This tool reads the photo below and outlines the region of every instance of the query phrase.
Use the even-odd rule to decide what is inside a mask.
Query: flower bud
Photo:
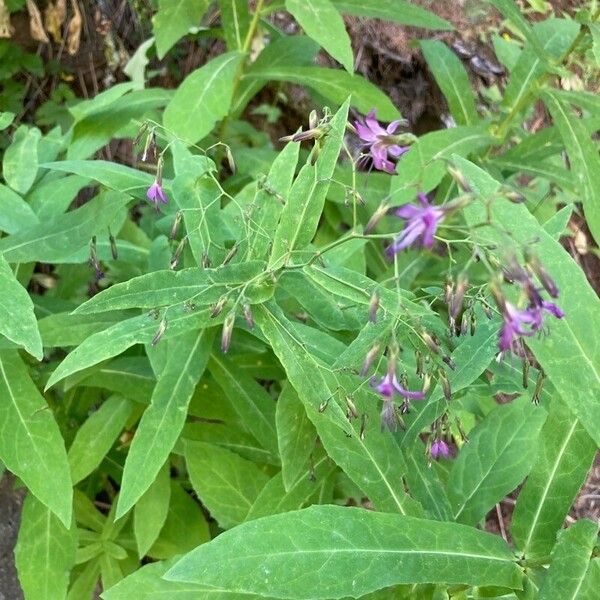
[[[232,152],[229,146],[226,146],[226,156],[229,168],[232,174],[236,174],[236,166]]]
[[[364,229],[364,234],[368,234],[376,227],[379,222],[387,213],[388,210],[388,206],[385,202],[376,209],[367,223]]]
[[[166,330],[167,326],[167,321],[164,317],[160,322],[158,330],[151,341],[151,346],[156,346],[164,334]]]
[[[227,353],[229,349],[231,341],[235,320],[235,313],[231,312],[226,318],[224,322],[222,331],[221,340],[221,349],[223,353]]]
[[[444,369],[438,369],[438,374],[443,393],[447,401],[451,400],[452,396],[450,384]]]
[[[316,110],[312,110],[309,115],[309,119],[308,120],[309,124],[309,128],[312,129],[316,128],[318,124],[318,117],[317,112]]]
[[[449,313],[451,317],[455,320],[460,312],[462,305],[465,293],[468,287],[468,280],[465,275],[461,275],[458,279],[456,287],[451,297],[449,305]]]
[[[174,240],[177,236],[178,231],[180,224],[182,220],[182,215],[181,211],[178,211],[175,216],[175,218],[171,229],[169,238],[170,240]]]
[[[361,425],[359,435],[360,441],[364,441],[365,437],[366,427],[368,416],[366,413],[363,413],[361,419]]]
[[[372,295],[370,300],[369,309],[369,316],[368,320],[372,323],[376,323],[377,317],[377,313],[379,306],[380,300],[380,296],[376,290]]]
[[[551,297],[556,298],[559,296],[559,291],[557,286],[546,270],[537,256],[531,255],[526,256],[527,264],[534,272],[542,284],[545,289]]]
[[[369,370],[371,366],[378,354],[380,350],[380,344],[375,343],[368,352],[365,358],[364,362],[360,371],[360,376],[365,376]]]
[[[442,358],[443,361],[450,369],[455,370],[456,368],[456,364],[452,358],[448,355],[444,355]]]
[[[458,186],[461,190],[468,193],[472,193],[473,190],[463,174],[455,165],[450,162],[447,162],[447,170]]]
[[[522,384],[524,389],[528,389],[529,379],[529,375],[530,363],[528,358],[526,357],[525,356],[522,362]]]
[[[543,390],[543,386],[545,381],[545,373],[540,369],[538,376],[532,398],[532,402],[537,406],[540,402],[540,397]]]
[[[180,241],[170,262],[170,267],[173,271],[176,268],[178,264],[187,241],[187,236]]]
[[[223,261],[222,266],[226,265],[234,258],[237,253],[239,246],[237,242],[236,242],[228,252]]]
[[[213,307],[213,308],[211,312],[211,318],[216,318],[222,311],[227,301],[227,297],[226,296],[222,296],[216,303]]]
[[[201,266],[206,269],[211,267],[212,263],[210,258],[207,252],[204,252],[202,255],[201,262]]]
[[[253,318],[253,316],[250,305],[249,303],[245,303],[243,306],[243,312],[244,318],[247,324],[250,329],[253,329],[255,324]]]
[[[513,203],[518,204],[522,203],[526,201],[526,197],[522,194],[510,188],[506,188],[501,192],[506,199]]]
[[[421,351],[417,350],[415,354],[416,362],[416,375],[420,377],[422,377],[424,372],[424,366],[423,355]]]
[[[421,336],[424,342],[431,351],[435,354],[439,354],[441,349],[439,342],[436,337],[431,335],[423,329]]]
[[[113,235],[110,231],[110,228],[109,230],[109,240],[111,249],[111,253],[113,260],[117,260],[118,258],[118,250],[115,237]]]
[[[347,407],[347,411],[346,415],[348,419],[348,420],[352,420],[354,418],[358,418],[359,414],[355,405],[350,396],[346,396],[345,399]]]
[[[427,371],[424,375],[423,382],[422,391],[425,395],[429,392],[431,385],[431,379],[432,381],[431,374]]]

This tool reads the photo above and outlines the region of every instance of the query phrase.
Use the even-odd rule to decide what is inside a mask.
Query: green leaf
[[[164,525],[168,515],[171,495],[170,474],[170,465],[166,462],[159,471],[155,480],[141,497],[135,506],[133,526],[139,557],[143,558],[159,536],[160,532]]]
[[[235,526],[244,521],[250,509],[255,502],[263,487],[267,484],[269,477],[253,463],[224,448],[202,442],[185,440],[184,450],[189,476],[193,487],[199,498],[222,528],[227,529]]]
[[[517,547],[528,557],[540,557],[547,556],[554,545],[557,533],[560,529],[578,491],[585,479],[596,453],[596,445],[580,423],[558,399],[551,403],[549,416],[542,430],[537,460],[532,469],[518,497],[511,521],[511,533]]]
[[[17,280],[10,266],[1,253],[0,256],[0,334],[20,346],[37,359],[42,361],[43,355],[42,342],[35,315],[33,303],[28,293]]]
[[[567,529],[562,531],[555,547],[552,552],[551,561],[545,580],[539,592],[539,600],[572,599],[580,598],[578,593],[583,583],[594,547],[597,542],[598,530],[598,524],[586,519],[581,519]]]
[[[595,600],[599,588],[600,590],[600,558],[593,558],[590,562],[585,576],[577,596],[577,600]]]
[[[282,465],[282,477],[285,491],[289,491],[293,484],[308,472],[308,465],[310,457],[316,446],[317,434],[315,429],[308,417],[302,403],[291,385],[286,384],[283,388],[276,405],[276,415],[278,442]]]
[[[521,53],[508,82],[502,104],[506,108],[516,110],[520,107],[523,100],[534,89],[534,85],[546,71],[544,60],[532,45],[528,42]],[[541,46],[545,54],[555,60],[559,60],[575,39],[580,27],[575,21],[560,19],[547,19],[535,25],[533,31],[537,39],[541,40]]]
[[[2,164],[2,172],[4,179],[8,185],[20,194],[24,194],[30,189],[34,182],[37,174],[38,166],[38,145],[41,138],[41,132],[36,128],[29,128],[25,126],[20,126],[17,130],[14,135],[13,141],[4,152]]]
[[[156,39],[157,57],[161,60],[174,44],[178,42],[180,38],[187,34],[191,27],[198,26],[203,15],[210,3],[208,0],[160,0],[159,5],[159,9],[152,19],[154,35]]]
[[[276,403],[263,386],[259,385],[254,379],[241,371],[233,360],[229,360],[222,354],[213,353],[210,359],[208,367],[211,374],[230,401],[239,418],[245,429],[267,450],[276,457],[278,453],[277,433],[275,426],[275,419]]]
[[[410,2],[401,0],[331,0],[339,12],[391,21],[406,25],[431,29],[446,30],[454,29],[453,25],[446,20]]]
[[[448,493],[455,520],[475,525],[489,510],[508,493],[515,489],[528,473],[536,459],[539,433],[547,415],[544,409],[533,405],[527,397],[521,397],[508,404],[499,406],[492,411],[469,435],[469,443],[462,448],[449,473]]]
[[[600,160],[596,143],[592,141],[588,132],[581,122],[558,97],[550,92],[545,92],[543,96],[544,101],[547,106],[564,142],[570,162],[572,172],[579,192],[578,196],[583,205],[586,221],[595,240],[600,242]]]
[[[452,115],[459,125],[475,125],[479,120],[475,104],[475,100],[467,73],[458,57],[442,42],[436,40],[421,40],[420,45],[427,63],[448,103]]]
[[[38,218],[28,203],[24,201],[21,197],[7,186],[0,184],[0,204],[3,208],[0,212],[0,230],[10,234],[17,232],[18,230],[26,228],[38,222]]]
[[[405,583],[450,583],[496,585],[519,588],[521,575],[508,546],[496,536],[454,523],[444,523],[369,511],[363,509],[332,506],[314,506],[306,509],[247,522],[188,554],[165,574],[167,580],[206,584],[241,593],[269,593],[284,598],[323,600],[348,596],[355,597],[388,586]]]
[[[75,554],[77,546],[77,536],[75,527],[67,529],[51,511],[30,493],[25,500],[21,517],[18,538],[15,550],[15,560],[20,584],[27,600],[51,600],[65,598],[69,581],[69,573],[75,562]]]
[[[525,206],[501,201],[494,202],[488,208],[484,202],[479,201],[471,204],[462,211],[471,228],[477,242],[488,246],[492,244],[501,249],[508,243],[513,248],[515,244],[530,245],[532,238],[536,239],[535,249],[560,290],[560,305],[566,309],[567,315],[562,319],[552,321],[549,334],[542,339],[528,338],[527,343],[562,399],[581,422],[591,437],[600,445],[600,406],[594,399],[600,392],[600,346],[596,329],[589,326],[589,322],[595,322],[600,319],[600,301],[588,283],[584,273],[568,254],[543,228]],[[489,198],[496,193],[500,185],[497,181],[473,164],[459,157],[453,157],[454,162],[463,173],[477,194],[482,198]],[[509,239],[496,227],[481,227],[482,223],[488,222],[489,217],[494,222],[510,229]],[[497,254],[500,260],[504,259],[504,252]],[[555,360],[558,351],[561,357],[560,361]]]
[[[205,65],[189,74],[179,86],[164,113],[164,126],[174,135],[190,144],[194,144],[210,133],[217,121],[226,116],[232,101],[235,75],[245,55],[237,52],[230,52],[214,58]]]
[[[306,34],[317,42],[351,74],[354,70],[352,49],[349,37],[342,18],[330,0],[285,0],[285,6],[304,30]]]
[[[280,265],[288,254],[294,250],[306,246],[314,237],[323,209],[325,199],[340,151],[345,131],[349,105],[349,98],[331,120],[330,129],[314,166],[308,163],[302,168],[291,189],[282,212],[279,225],[275,233],[269,266]]]
[[[123,516],[137,501],[153,482],[160,469],[167,459],[184,425],[188,406],[195,388],[206,367],[215,331],[214,328],[199,332],[193,331],[178,337],[177,342],[169,345],[169,355],[164,370],[160,375],[152,396],[151,404],[144,413],[134,436],[125,464],[120,494],[117,507],[116,518]]]
[[[71,173],[99,182],[109,189],[128,194],[137,198],[146,200],[147,189],[151,186],[154,180],[153,176],[118,163],[99,160],[67,160],[57,162],[43,163],[41,167],[55,171]]]
[[[371,396],[356,396],[352,399],[360,413],[366,413],[364,430],[361,434],[361,420],[350,422],[334,397],[340,388],[339,381],[329,383],[325,376],[328,369],[307,351],[305,344],[299,340],[297,331],[274,304],[257,306],[255,319],[285,369],[289,381],[296,391],[328,454],[365,493],[379,509],[405,514],[421,512],[420,506],[406,495],[402,482],[405,467],[401,452],[391,434],[382,435],[380,431],[378,409]]]
[[[377,109],[379,118],[386,121],[391,121],[399,117],[399,113],[387,96],[375,86],[359,75],[351,75],[347,71],[317,67],[291,67],[271,65],[266,65],[261,69],[253,69],[246,74],[244,79],[251,81],[255,79],[267,80],[284,81],[308,87],[314,90],[336,106],[342,106],[351,93],[352,99],[351,103],[361,112],[368,113],[373,107]]]
[[[27,196],[27,201],[37,216],[38,220],[44,220],[59,214],[66,212],[75,197],[80,190],[90,182],[87,178],[74,175],[63,176],[59,173],[55,173],[47,182],[45,178],[32,189]]]
[[[0,404],[0,420],[2,432],[0,436],[0,459],[8,469],[21,478],[32,493],[59,518],[65,526],[70,526],[72,509],[72,486],[64,443],[55,420],[44,399],[31,379],[25,365],[15,350],[1,350],[0,355],[0,396],[3,400]]]
[[[0,112],[0,131],[2,131],[11,125],[16,115],[14,113],[10,112]]]
[[[68,459],[71,471],[71,477],[74,484],[85,478],[98,467],[122,431],[132,410],[131,404],[126,400],[117,396],[113,396],[103,402],[98,410],[91,414],[78,430],[68,452]]]
[[[72,257],[75,252],[88,246],[93,235],[100,232],[104,233],[118,211],[127,205],[129,199],[127,195],[116,192],[104,192],[80,208],[62,215],[58,215],[0,240],[0,251],[9,262],[34,262],[38,261],[48,263],[75,262]]]
[[[244,44],[250,24],[250,15],[247,3],[234,0],[219,0],[222,25],[228,50],[236,50],[242,52],[244,49]]]

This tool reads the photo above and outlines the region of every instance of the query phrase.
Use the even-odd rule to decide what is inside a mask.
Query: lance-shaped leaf
[[[1,350],[0,355],[0,419],[0,459],[8,469],[20,477],[34,495],[58,517],[65,526],[70,526],[72,506],[72,486],[64,443],[57,424],[44,399],[31,379],[25,365],[15,350]]]
[[[596,453],[596,445],[578,420],[559,399],[551,403],[549,416],[542,430],[537,460],[519,494],[511,522],[511,533],[516,544],[526,557],[540,557],[547,556],[554,545],[557,533],[560,529],[578,491],[585,479]]]
[[[457,524],[436,522],[390,514],[333,506],[314,506],[306,509],[251,521],[225,533],[182,558],[165,576],[167,580],[209,584],[240,593],[270,593],[279,597],[300,600],[327,600],[349,596],[356,597],[392,585],[407,583],[453,583],[519,587],[521,576],[508,546],[496,536]]]
[[[234,0],[219,0],[219,4],[223,29],[228,50],[234,50],[243,51],[245,41],[250,23],[250,15],[247,3]]]
[[[10,234],[14,233],[21,229],[29,228],[34,224],[38,222],[38,218],[30,205],[15,192],[7,186],[0,184],[0,202],[2,206],[0,213],[0,230]]]
[[[32,128],[22,125],[15,131],[13,142],[5,149],[2,164],[2,171],[4,180],[8,183],[8,185],[21,194],[25,194],[32,186],[37,174],[38,166],[38,145],[40,141],[41,135],[40,131],[36,128]]]
[[[497,227],[481,227],[488,219],[487,209],[483,200],[474,202],[463,210],[469,226],[478,226],[472,230],[476,241],[485,245],[493,244],[498,248],[504,248],[507,243],[529,245],[532,239],[536,239],[535,250],[560,290],[559,305],[565,309],[566,315],[563,319],[553,319],[549,328],[548,335],[542,338],[527,338],[527,343],[564,402],[579,419],[595,442],[600,446],[600,404],[594,400],[600,393],[600,345],[597,329],[588,325],[600,321],[600,301],[588,283],[584,273],[563,248],[548,234],[524,205],[516,205],[498,198],[489,206],[492,220],[510,230],[510,239]],[[480,198],[491,198],[501,186],[495,179],[472,163],[455,156],[454,160]],[[562,359],[556,361],[557,351]],[[503,261],[504,255],[499,255],[499,259]]]
[[[130,199],[127,195],[119,192],[107,192],[101,194],[80,208],[51,218],[0,240],[0,251],[8,262],[33,262],[37,261],[49,263],[80,262],[72,259],[72,255],[84,247],[86,252],[91,239],[96,233],[104,232],[119,210],[126,206]]]
[[[236,454],[218,446],[201,442],[185,440],[184,450],[188,471],[192,485],[199,498],[222,528],[230,528],[243,522],[261,491],[269,480],[269,476],[255,464],[242,458]]]
[[[595,558],[590,561],[585,577],[578,592],[577,600],[595,600],[599,588],[600,590],[600,558]]]
[[[422,40],[420,44],[426,61],[446,99],[452,115],[458,124],[465,125],[474,125],[479,120],[475,104],[475,100],[467,73],[458,57],[442,42],[435,40]]]
[[[406,494],[402,482],[405,467],[401,452],[390,433],[382,435],[379,428],[378,408],[372,396],[356,395],[353,400],[360,414],[366,414],[364,422],[360,419],[348,420],[336,397],[340,389],[344,389],[337,379],[329,381],[325,376],[328,369],[309,352],[293,327],[275,304],[258,306],[255,314],[256,320],[285,369],[289,381],[296,391],[317,431],[320,439],[328,454],[368,496],[379,509],[406,514],[422,514],[422,508]],[[349,389],[355,387],[355,381],[349,382],[343,381]]]
[[[43,359],[43,352],[42,343],[34,311],[33,303],[30,296],[17,280],[10,266],[0,253],[0,333],[13,342],[23,347],[28,352],[39,360]]]
[[[86,477],[98,467],[122,431],[131,412],[132,407],[128,400],[117,396],[113,396],[105,401],[81,426],[78,430],[68,452],[68,457],[73,484],[77,483]]]
[[[586,575],[594,547],[597,542],[598,530],[598,524],[583,518],[561,533],[557,543],[552,552],[550,565],[549,569],[539,593],[539,600],[574,599],[580,598],[578,593],[582,586]]]
[[[173,98],[165,110],[163,119],[165,127],[173,134],[191,144],[196,143],[210,133],[217,121],[227,115],[232,99],[235,75],[245,55],[237,52],[229,52],[212,59],[206,64],[188,75],[177,89]]]
[[[470,434],[468,444],[463,446],[451,469],[449,476],[448,493],[454,517],[458,521],[474,525],[499,501],[508,493],[516,488],[529,472],[536,458],[539,433],[547,415],[543,408],[533,405],[528,398],[522,397],[506,405],[502,405],[493,410]]]
[[[179,337],[175,343],[169,345],[169,355],[164,369],[160,375],[153,393],[151,403],[144,413],[134,436],[125,464],[117,508],[116,518],[123,516],[137,501],[153,482],[160,469],[167,459],[184,425],[187,414],[187,409],[196,385],[203,373],[209,357],[215,330],[211,328],[200,332],[192,331]]]
[[[275,234],[269,266],[280,265],[291,251],[304,247],[311,241],[315,234],[324,205],[325,199],[340,151],[345,130],[349,105],[349,98],[332,119],[325,141],[314,166],[308,163],[301,169],[290,191],[289,196],[281,214],[281,219]]]
[[[548,108],[564,142],[571,166],[571,170],[583,205],[586,221],[595,240],[600,241],[600,159],[597,146],[584,126],[580,119],[576,118],[569,106],[562,101],[560,97],[547,91],[543,96],[545,104]]]
[[[77,534],[74,526],[68,530],[52,512],[30,493],[25,500],[21,517],[18,539],[15,549],[15,561],[21,587],[28,600],[50,600],[65,598],[69,581],[69,573],[75,562],[75,554],[77,546]]]
[[[236,263],[213,269],[190,268],[179,271],[163,270],[149,273],[112,286],[96,295],[76,309],[75,313],[96,313],[127,308],[141,308],[148,309],[174,305],[192,301],[196,304],[211,304],[217,301],[230,289],[248,282],[265,270],[266,263],[262,261],[250,261],[242,264]]]
[[[308,36],[316,41],[335,59],[342,64],[349,73],[353,73],[353,57],[351,44],[342,18],[330,0],[285,0],[286,8],[295,18]]]

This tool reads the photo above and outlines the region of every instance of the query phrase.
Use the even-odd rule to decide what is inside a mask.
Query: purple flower
[[[394,214],[406,221],[405,226],[401,233],[396,237],[394,241],[386,250],[387,254],[392,257],[397,253],[406,248],[418,240],[423,247],[432,248],[434,241],[434,236],[437,230],[439,224],[444,218],[446,213],[445,209],[431,205],[426,195],[419,192],[418,197],[421,206],[414,204],[406,204],[396,209]]]
[[[160,183],[157,178],[149,188],[147,192],[147,197],[149,201],[153,202],[157,211],[159,211],[159,202],[165,203],[169,202]]]
[[[376,387],[377,391],[386,398],[389,399],[393,398],[395,392],[406,399],[413,399],[420,400],[424,399],[425,395],[422,391],[410,391],[403,388],[397,379],[395,373],[388,373]]]
[[[396,120],[391,123],[384,129],[379,123],[376,118],[376,111],[373,110],[369,112],[364,121],[359,120],[355,121],[355,125],[359,138],[365,143],[364,146],[369,149],[375,169],[387,172],[391,174],[395,174],[395,164],[388,157],[397,158],[409,150],[409,146],[402,146],[398,145],[396,135],[398,127],[402,124],[402,120]]]
[[[450,449],[447,443],[441,439],[437,439],[432,443],[430,450],[430,456],[436,460],[441,457],[448,458],[450,457]]]

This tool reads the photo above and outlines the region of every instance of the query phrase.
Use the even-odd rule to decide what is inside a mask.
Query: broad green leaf
[[[136,84],[132,82],[122,82],[112,86],[96,95],[92,99],[81,100],[69,107],[69,112],[77,122],[78,122],[89,116],[103,111],[126,94],[137,88]]]
[[[0,184],[0,230],[10,234],[17,232],[18,230],[30,227],[38,222],[38,218],[28,203],[23,200],[18,194],[5,185]]]
[[[67,160],[63,161],[45,163],[39,166],[49,170],[70,173],[96,181],[109,189],[128,194],[136,198],[146,200],[147,189],[153,184],[154,177],[148,173],[137,170],[122,164],[99,160]]]
[[[67,600],[79,600],[82,598],[90,598],[95,592],[100,574],[100,566],[97,558],[88,562],[77,572],[73,574],[73,581],[69,589]]]
[[[342,18],[330,0],[285,0],[285,6],[304,30],[306,34],[317,42],[351,74],[354,70],[352,49],[349,37]]]
[[[125,464],[116,515],[118,519],[131,508],[148,488],[167,459],[184,425],[188,406],[195,388],[206,366],[210,352],[215,331],[214,328],[200,332],[192,331],[179,337],[177,343],[169,347],[170,352],[164,369],[159,377],[153,393],[151,403],[144,413],[134,436]]]
[[[600,588],[600,558],[593,558],[590,562],[587,571],[577,595],[577,600],[595,600],[597,593]]]
[[[431,29],[453,30],[452,24],[433,13],[407,1],[399,0],[331,0],[339,12],[391,21],[406,25]]]
[[[70,526],[72,509],[72,487],[65,447],[57,424],[44,399],[31,379],[25,365],[15,350],[1,350],[0,355],[0,412],[0,459],[8,469],[18,476],[35,496],[56,515],[65,526]]]
[[[200,20],[210,4],[209,0],[160,0],[159,5],[159,9],[152,19],[153,27],[153,32],[156,40],[157,56],[161,60],[176,42],[181,38],[187,34],[190,28],[200,25]]]
[[[16,115],[14,113],[10,112],[0,112],[0,131],[2,131],[11,125]]]
[[[223,534],[184,557],[165,574],[167,580],[201,583],[240,593],[256,592],[301,600],[326,600],[348,596],[355,597],[392,585],[407,583],[450,583],[519,587],[521,575],[509,548],[499,537],[457,524],[428,521],[409,517],[335,506],[314,506],[306,509],[251,521]]]
[[[244,521],[249,511],[269,478],[258,466],[223,448],[202,442],[186,440],[184,445],[186,462],[191,483],[199,498],[222,528],[227,529],[235,526]]]
[[[518,159],[508,160],[503,157],[491,161],[492,165],[510,173],[523,173],[537,177],[541,177],[559,185],[566,191],[574,191],[575,187],[573,178],[570,172],[565,168],[558,167],[552,162],[547,161]]]
[[[337,467],[326,454],[322,453],[324,455],[313,463],[310,473],[305,473],[303,477],[296,480],[289,490],[285,489],[281,472],[270,479],[260,493],[246,516],[246,520],[250,520],[271,515],[300,509],[309,504],[318,493],[321,487],[327,484],[328,478]]]
[[[157,539],[168,515],[171,494],[170,473],[170,467],[167,461],[160,469],[155,480],[141,497],[135,506],[133,526],[139,557],[144,557]]]
[[[243,264],[232,264],[213,269],[191,268],[178,271],[165,270],[149,273],[112,286],[76,308],[76,314],[88,314],[130,308],[156,308],[181,304],[192,301],[198,305],[215,303],[231,288],[244,284],[257,277],[265,270],[266,264],[262,261],[250,261]]]
[[[597,119],[600,115],[600,100],[597,94],[589,91],[581,90],[574,91],[558,90],[554,90],[552,94],[565,102],[573,104],[589,112],[592,118],[592,119],[585,119],[584,122],[592,122],[591,133],[594,133],[598,130],[597,121],[592,120]]]
[[[269,266],[280,265],[291,251],[305,247],[313,238],[320,220],[326,196],[343,141],[348,113],[349,103],[349,98],[331,120],[329,132],[314,166],[308,163],[304,165],[292,186],[287,200],[282,212],[279,225],[275,233]]]
[[[565,530],[561,531],[558,541],[552,552],[550,565],[545,579],[539,593],[539,600],[574,599],[581,598],[578,594],[584,581],[594,546],[597,542],[598,530],[598,524],[587,519],[581,519]]]
[[[156,541],[148,552],[148,556],[159,559],[167,559],[188,552],[200,544],[207,542],[210,538],[209,526],[204,516],[203,511],[196,500],[188,493],[182,487],[179,483],[171,480],[171,485],[169,511],[165,522]]]
[[[68,458],[73,484],[77,483],[86,477],[98,467],[122,431],[131,412],[131,404],[126,400],[117,396],[113,396],[108,399],[80,426],[68,451]]]
[[[502,248],[508,243],[513,247],[515,243],[527,246],[535,239],[535,249],[560,290],[559,304],[566,310],[566,316],[562,319],[552,321],[547,336],[540,339],[528,338],[527,343],[562,399],[581,422],[591,437],[600,445],[600,407],[594,398],[600,393],[600,348],[597,331],[588,324],[600,320],[600,301],[588,283],[584,273],[568,254],[539,224],[536,218],[522,205],[516,205],[506,201],[497,200],[489,207],[492,221],[510,229],[510,240],[496,227],[480,227],[488,218],[488,213],[483,201],[474,202],[462,211],[470,227],[477,226],[472,232],[477,242]],[[453,157],[455,162],[480,198],[490,198],[498,189],[500,184],[489,175],[473,164],[458,157]],[[498,253],[498,258],[504,261],[504,254]],[[556,360],[557,353],[562,357],[560,361]]]
[[[289,142],[274,160],[268,175],[262,187],[257,189],[252,212],[248,222],[249,229],[248,254],[249,259],[263,259],[267,253],[277,226],[283,207],[281,200],[288,197],[296,169],[300,147],[299,143]]]
[[[577,493],[584,481],[596,453],[596,445],[581,424],[557,398],[551,403],[549,416],[541,432],[538,457],[519,495],[511,521],[511,535],[517,546],[527,558],[548,556],[555,542],[557,533],[560,529]]]
[[[28,293],[17,280],[10,266],[1,253],[0,255],[0,334],[20,346],[24,347],[26,351],[39,360],[43,358],[42,342],[35,315],[33,303]]]
[[[26,199],[39,220],[44,220],[59,214],[66,212],[79,191],[90,182],[87,178],[76,175],[71,175],[63,176],[63,174],[58,172],[54,172],[48,176],[48,180],[45,178],[29,192]]]
[[[97,233],[104,232],[119,210],[126,206],[130,199],[127,195],[117,192],[104,192],[80,208],[62,215],[58,215],[0,240],[0,251],[9,262],[40,262],[51,263],[72,262],[71,256],[77,251],[88,247],[92,236]]]
[[[518,110],[526,96],[534,89],[534,85],[546,71],[544,60],[529,42],[522,51],[516,64],[511,73],[502,103],[504,107],[514,110]],[[535,25],[533,29],[534,34],[540,42],[543,50],[550,58],[557,60],[561,58],[563,53],[567,50],[575,38],[580,28],[579,24],[572,20],[556,19],[547,19]]]
[[[174,135],[184,140],[189,144],[194,144],[210,133],[217,121],[226,116],[231,105],[235,75],[245,55],[235,52],[230,52],[214,58],[206,64],[188,75],[179,86],[164,113],[164,126]]]
[[[595,240],[600,240],[600,159],[597,146],[579,119],[575,117],[569,106],[564,104],[558,97],[550,92],[545,92],[543,96],[544,101],[550,112],[564,142],[571,166],[571,170],[579,192],[578,196],[582,203],[587,224]]]
[[[209,362],[208,369],[231,403],[245,429],[267,450],[276,457],[278,453],[277,433],[275,426],[275,419],[276,403],[263,386],[259,385],[253,378],[244,373],[237,367],[234,359],[230,360],[220,353],[213,353]]]
[[[250,15],[247,2],[239,2],[236,0],[219,0],[222,25],[228,50],[244,51],[244,44],[250,24]]]
[[[474,525],[485,516],[488,511],[508,493],[515,489],[527,475],[536,459],[539,433],[547,415],[543,408],[533,405],[527,397],[521,397],[508,404],[499,406],[492,411],[469,435],[469,443],[462,447],[449,473],[448,493],[454,517],[458,521]]]
[[[297,331],[276,306],[258,305],[255,315],[256,321],[285,369],[289,381],[296,391],[317,431],[320,439],[328,454],[365,493],[379,509],[406,514],[417,514],[421,512],[419,505],[406,495],[402,482],[405,467],[401,452],[390,433],[383,435],[380,431],[378,410],[372,396],[356,396],[352,399],[360,413],[367,413],[364,430],[361,434],[361,420],[350,422],[335,398],[340,388],[339,381],[329,383],[325,376],[328,369],[307,351],[304,343],[299,340]]]
[[[285,384],[277,402],[276,415],[278,442],[282,466],[282,479],[285,490],[289,491],[295,482],[307,474],[310,456],[316,448],[317,433],[307,415],[304,407],[291,385]]]
[[[475,125],[479,119],[475,104],[475,100],[467,73],[458,57],[442,42],[437,40],[421,40],[420,45],[427,63],[448,103],[452,115],[459,125]]]
[[[135,344],[150,344],[160,328],[162,322],[166,328],[161,339],[168,339],[196,329],[200,329],[206,326],[222,323],[223,316],[212,319],[209,309],[192,311],[182,309],[165,312],[167,316],[165,321],[152,314],[145,314],[122,321],[102,331],[91,336],[69,354],[56,369],[52,374],[46,386],[46,390],[68,376],[120,354]]]
[[[501,64],[511,73],[518,60],[522,50],[521,44],[511,38],[507,39],[499,35],[495,34],[492,37],[492,41],[496,57]]]
[[[41,136],[40,131],[36,128],[29,128],[25,126],[20,126],[15,133],[12,143],[5,149],[2,164],[2,172],[4,179],[8,185],[20,194],[24,194],[30,189],[34,182],[37,174],[38,164],[38,146]]]
[[[238,594],[222,590],[216,587],[185,583],[166,581],[163,577],[167,570],[171,568],[179,558],[153,563],[145,565],[108,590],[102,593],[103,600],[130,600],[134,598],[138,600],[164,600],[168,599],[179,600],[272,600],[263,595],[251,594]]]
[[[568,224],[569,223],[575,207],[572,205],[567,205],[555,213],[551,218],[544,222],[543,227],[546,232],[554,239],[558,241],[561,236],[566,235]]]
[[[359,75],[352,75],[345,71],[318,67],[302,67],[266,65],[262,68],[250,70],[244,78],[251,81],[255,79],[267,80],[284,81],[309,87],[314,90],[336,106],[342,106],[351,94],[351,104],[361,112],[366,113],[376,107],[379,119],[390,121],[399,117],[399,113],[387,96],[375,86]]]
[[[27,600],[52,600],[65,599],[69,582],[69,573],[75,562],[75,553],[77,546],[77,536],[75,527],[67,529],[51,511],[30,493],[25,500],[21,517],[18,538],[15,550],[15,560],[20,584]]]

